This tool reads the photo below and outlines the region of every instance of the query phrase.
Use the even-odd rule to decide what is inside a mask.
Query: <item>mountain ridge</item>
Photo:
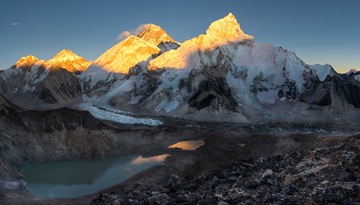
[[[40,61],[38,58],[32,55],[29,55],[25,57],[21,57],[14,65],[17,67],[30,67],[34,65],[35,64]]]
[[[153,55],[159,53],[160,49],[156,46],[142,39],[132,35],[122,41],[112,47],[97,58],[93,63],[93,65],[97,66],[109,72],[113,72],[127,74],[131,68],[141,61],[145,61]]]
[[[160,27],[152,24],[147,25],[137,36],[132,35],[116,44],[101,55],[85,70],[80,75],[72,76],[76,72],[68,72],[62,79],[46,78],[50,70],[43,72],[41,66],[36,67],[37,58],[33,57],[21,61],[24,65],[29,64],[32,68],[5,71],[0,74],[0,83],[4,85],[2,91],[3,96],[11,96],[13,100],[19,92],[18,84],[11,84],[8,79],[12,76],[24,81],[19,89],[26,93],[31,92],[37,96],[48,96],[43,100],[45,108],[50,103],[56,103],[60,106],[71,106],[75,109],[87,109],[98,117],[100,111],[104,115],[108,115],[110,121],[114,119],[114,115],[125,112],[131,115],[163,116],[204,121],[224,121],[242,123],[252,123],[271,119],[281,121],[286,120],[280,107],[292,113],[288,117],[295,122],[305,122],[309,120],[306,116],[317,116],[313,113],[320,112],[329,119],[342,113],[357,112],[360,107],[360,83],[357,78],[358,73],[343,75],[338,73],[329,65],[309,65],[302,61],[295,53],[273,45],[256,42],[253,36],[245,33],[233,14],[230,13],[223,18],[210,23],[205,33],[179,44]],[[52,59],[72,59],[66,55],[74,56],[71,51],[64,50]],[[72,83],[64,85],[64,79]]]
[[[64,49],[47,61],[43,60],[39,60],[38,58],[32,55],[29,55],[25,57],[21,57],[14,65],[15,67],[20,68],[29,68],[33,66],[43,67],[50,70],[57,69],[64,69],[72,73],[78,74],[83,72],[90,66],[91,62],[79,56],[70,50]]]
[[[166,33],[166,31],[161,28],[161,27],[154,24],[147,24],[144,29],[143,31],[136,35],[138,37],[144,40],[157,46],[162,42],[166,43],[167,42],[175,42],[175,40],[170,36]]]
[[[211,23],[207,30],[205,34],[201,34],[197,37],[193,38],[182,43],[178,49],[169,51],[160,57],[150,61],[149,68],[150,70],[154,70],[160,68],[170,68],[183,69],[198,66],[199,62],[198,52],[204,53],[213,51],[223,45],[242,42],[243,43],[253,42],[254,38],[250,35],[245,34],[241,29],[235,17],[230,13],[223,18]],[[184,58],[189,53],[193,54],[188,57]]]

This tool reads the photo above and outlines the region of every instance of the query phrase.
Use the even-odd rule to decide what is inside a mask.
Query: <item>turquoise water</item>
[[[110,187],[123,181],[140,172],[158,164],[161,164],[168,155],[162,155],[146,158],[139,156],[132,155],[130,156],[115,158],[111,158],[103,160],[76,160],[58,161],[30,164],[18,167],[18,171],[23,175],[24,179],[27,183],[27,189],[35,196],[65,198],[73,198],[82,196],[88,194]]]

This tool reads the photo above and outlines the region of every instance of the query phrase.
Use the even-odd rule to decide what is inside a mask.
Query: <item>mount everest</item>
[[[19,107],[31,110],[46,110],[67,107],[72,109],[89,111],[95,117],[102,120],[137,124],[156,125],[163,124],[150,118],[164,116],[191,120],[251,123],[274,121],[304,123],[341,121],[345,123],[358,119],[360,104],[360,87],[359,74],[355,71],[340,75],[329,65],[308,65],[290,51],[273,45],[256,42],[253,36],[244,33],[234,16],[230,13],[225,17],[210,24],[205,33],[181,43],[177,42],[160,27],[152,24],[147,25],[142,32],[135,36],[131,35],[105,52],[92,62],[88,61],[65,49],[48,61],[39,60],[33,56],[22,57],[14,66],[0,73],[0,94],[9,101]]]

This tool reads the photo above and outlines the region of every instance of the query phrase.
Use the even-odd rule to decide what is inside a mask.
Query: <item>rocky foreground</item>
[[[163,118],[167,123],[159,127],[154,128],[143,126],[122,126],[101,122],[93,118],[89,113],[66,109],[47,111],[29,111],[20,109],[2,98],[0,112],[0,204],[42,205],[57,204],[77,204],[81,205],[94,204],[240,204],[266,203],[271,204],[316,204],[327,203],[360,204],[359,195],[359,147],[360,135],[349,137],[334,137],[356,135],[359,131],[359,123],[341,123],[300,124],[282,123],[243,125],[212,122],[178,121]],[[26,183],[16,171],[16,167],[27,163],[59,160],[100,158],[129,155],[136,154],[147,156],[154,156],[164,154],[169,154],[163,165],[153,167],[121,183],[100,192],[74,199],[46,198],[32,196],[26,189]],[[184,140],[201,140],[206,143],[196,150],[188,151],[167,148],[171,145]]]
[[[183,177],[173,174],[169,175],[167,180],[161,181],[155,185],[146,185],[139,183],[119,190],[113,189],[110,193],[104,192],[92,199],[91,204],[163,204],[249,204],[360,204],[360,134],[346,139],[334,140],[330,138],[326,139],[327,143],[308,149],[301,149],[288,154],[274,154],[267,157],[249,158],[226,168],[209,173],[202,174],[194,178]]]

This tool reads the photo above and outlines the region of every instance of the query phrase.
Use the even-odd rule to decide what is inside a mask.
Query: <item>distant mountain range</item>
[[[153,117],[163,116],[204,121],[217,121],[247,123],[254,123],[271,121],[304,123],[341,121],[348,122],[359,119],[360,97],[360,72],[353,70],[346,74],[339,74],[329,65],[307,65],[292,52],[282,48],[256,42],[253,36],[244,33],[232,13],[212,23],[205,32],[197,37],[180,43],[168,35],[161,27],[151,24],[144,26],[144,30],[135,36],[131,35],[115,45],[92,62],[80,57],[68,50],[63,50],[48,61],[40,60],[31,55],[22,58],[11,67],[0,73],[0,94],[16,107],[32,110],[46,110],[67,107],[77,110],[86,110],[98,119],[128,124],[136,124],[159,125],[161,121],[153,121]]]

